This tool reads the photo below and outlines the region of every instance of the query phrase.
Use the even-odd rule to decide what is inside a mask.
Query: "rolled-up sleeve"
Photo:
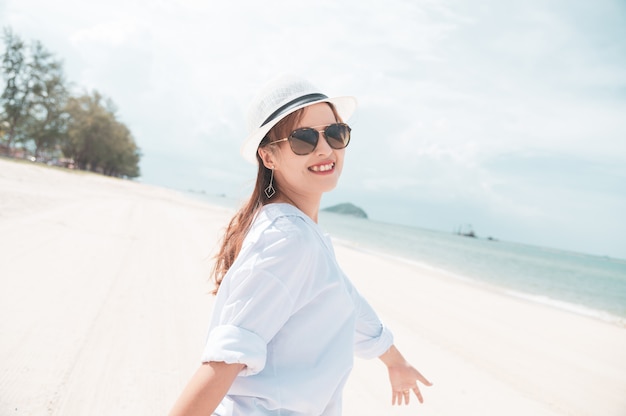
[[[210,333],[202,355],[202,362],[208,362],[213,361],[218,362],[246,364],[246,368],[239,374],[246,376],[255,374],[261,371],[265,367],[266,353],[266,342],[256,334],[247,330],[231,325],[222,325],[213,329]]]
[[[393,334],[381,321],[374,310],[364,298],[355,290],[354,296],[357,307],[357,318],[355,332],[355,346],[354,344],[355,355],[361,358],[370,359],[378,357],[387,351],[393,343]]]

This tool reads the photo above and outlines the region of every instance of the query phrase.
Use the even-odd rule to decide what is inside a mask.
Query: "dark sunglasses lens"
[[[348,144],[350,140],[350,135],[351,129],[347,124],[339,123],[328,125],[325,130],[325,135],[327,139],[330,146],[335,149],[341,149],[345,148]]]
[[[302,128],[293,131],[289,137],[289,142],[292,150],[295,154],[300,155],[305,155],[309,154],[314,150],[317,145],[319,135],[317,130],[309,128]]]

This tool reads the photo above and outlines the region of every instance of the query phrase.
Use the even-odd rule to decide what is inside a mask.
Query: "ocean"
[[[508,295],[547,305],[594,318],[626,326],[626,260],[592,255],[510,242],[467,237],[452,233],[386,223],[322,211],[318,223],[338,243],[351,246],[360,250],[376,252],[403,261],[412,262],[442,271],[454,277],[486,284]],[[238,205],[228,198],[200,196],[205,200],[233,209]]]
[[[620,324],[626,326],[626,260],[591,255],[503,241],[472,238],[456,234],[385,223],[321,211],[319,223],[332,237],[350,246],[379,253],[440,270],[458,278],[485,283],[509,295],[567,310],[576,313]]]

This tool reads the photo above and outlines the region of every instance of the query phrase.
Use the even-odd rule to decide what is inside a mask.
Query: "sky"
[[[238,150],[246,134],[246,112],[249,101],[263,84],[281,72],[305,77],[330,95],[354,95],[360,106],[349,122],[353,129],[342,178],[336,190],[324,196],[322,207],[349,201],[363,208],[371,219],[451,232],[470,223],[478,236],[626,259],[626,3],[622,0],[530,0],[526,1],[400,0],[293,1],[119,0],[0,0],[0,26],[8,27],[25,40],[39,40],[63,62],[66,75],[76,93],[97,90],[112,100],[142,151],[141,181],[177,189],[227,195],[243,200],[249,194],[256,168],[242,159]]]

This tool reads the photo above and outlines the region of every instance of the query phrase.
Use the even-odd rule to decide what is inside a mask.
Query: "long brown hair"
[[[255,186],[249,199],[233,217],[226,228],[218,254],[214,257],[215,261],[211,275],[215,285],[212,294],[216,294],[223,279],[237,257],[254,218],[261,207],[270,202],[264,191],[269,184],[272,171],[265,167],[257,152],[258,171]],[[269,146],[273,142],[288,136],[302,118],[307,106],[286,116],[272,128],[260,143],[259,148]],[[332,104],[328,103],[335,117],[336,121],[340,122],[341,118]],[[274,198],[281,193],[279,186],[274,180],[273,186],[276,191]]]

